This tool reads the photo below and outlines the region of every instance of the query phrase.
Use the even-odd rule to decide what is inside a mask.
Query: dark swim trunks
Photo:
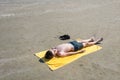
[[[74,51],[77,51],[83,48],[83,44],[76,41],[75,41],[68,42],[74,46]]]

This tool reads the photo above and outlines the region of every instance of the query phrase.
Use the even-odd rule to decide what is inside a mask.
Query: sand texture
[[[0,80],[120,80],[120,0],[0,0]],[[48,66],[44,63],[40,63],[38,58],[32,54],[42,51],[59,44],[70,41],[77,38],[81,38],[84,39],[89,38],[94,35],[96,38],[103,37],[104,39],[103,43],[98,45],[102,46],[101,50],[89,55],[83,57],[57,70],[53,71],[49,70]],[[58,39],[59,35],[68,34],[71,36],[71,40],[62,41]]]

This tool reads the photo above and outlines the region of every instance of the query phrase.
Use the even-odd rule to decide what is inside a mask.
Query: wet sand
[[[31,0],[31,2],[25,2],[21,3],[17,2],[14,3],[12,2],[8,4],[7,2],[0,2],[0,80],[120,80],[120,47],[119,43],[120,39],[119,34],[120,36],[120,1],[116,0],[103,0],[105,1],[97,0],[50,0],[40,1],[33,3],[34,1]],[[34,53],[45,50],[61,43],[67,42],[74,39],[79,38],[85,39],[91,37],[91,36],[95,36],[96,38],[103,37],[104,39],[103,43],[99,45],[103,47],[103,49],[94,53],[83,57],[59,69],[54,71],[50,71],[47,65],[43,63],[40,63],[38,58],[33,55]],[[71,37],[71,39],[66,41],[62,41],[58,39],[59,36],[64,34],[69,34]]]

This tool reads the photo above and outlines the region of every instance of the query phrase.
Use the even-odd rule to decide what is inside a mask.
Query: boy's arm
[[[61,55],[59,56],[67,56],[79,53],[82,53],[86,51],[84,50],[79,50],[81,51],[72,52],[68,52]]]

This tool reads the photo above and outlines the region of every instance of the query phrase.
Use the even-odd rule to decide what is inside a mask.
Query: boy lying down
[[[102,40],[103,42],[103,38],[100,38],[96,40],[95,39],[93,36],[92,38],[84,40],[77,40],[62,44],[59,45],[55,47],[50,49],[46,52],[45,57],[47,59],[51,59],[55,56],[61,56],[59,57],[67,56],[79,53],[85,52],[85,50],[80,50],[83,48],[88,46],[92,46],[92,45],[100,43]]]

